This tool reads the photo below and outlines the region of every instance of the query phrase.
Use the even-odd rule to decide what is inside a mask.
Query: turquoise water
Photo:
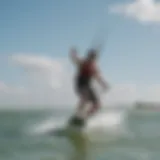
[[[73,160],[77,159],[84,160],[132,160],[160,160],[160,112],[147,112],[129,111],[122,114],[121,111],[115,111],[112,113],[103,113],[104,120],[100,122],[101,113],[97,119],[94,119],[89,123],[84,136],[76,134],[62,137],[47,135],[47,129],[58,126],[62,126],[62,124],[70,113],[69,111],[53,111],[48,110],[44,111],[0,111],[0,159],[4,160]]]

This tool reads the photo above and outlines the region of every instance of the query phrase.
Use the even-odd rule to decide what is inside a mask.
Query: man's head
[[[89,60],[96,60],[98,58],[98,54],[96,49],[91,49],[88,51],[87,58]]]

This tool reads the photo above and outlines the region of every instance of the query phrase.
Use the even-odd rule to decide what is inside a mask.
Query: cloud
[[[0,94],[4,93],[15,94],[15,93],[20,94],[25,93],[25,88],[23,87],[17,86],[19,87],[11,86],[10,86],[1,81],[0,82]]]
[[[104,96],[104,104],[115,104],[128,103],[132,103],[136,101],[137,99],[138,93],[137,86],[134,84],[117,84],[113,85],[109,93],[105,95]]]
[[[69,66],[67,60],[64,58],[53,58],[42,56],[38,56],[26,54],[19,54],[17,55],[13,55],[10,57],[9,62],[11,62],[16,66],[20,67],[24,72],[25,79],[27,82],[27,86],[21,87],[13,87],[2,82],[0,84],[0,103],[6,104],[23,105],[39,105],[43,106],[48,105],[52,106],[55,105],[68,105],[73,104],[76,99],[76,98],[73,91],[72,82],[72,71]],[[13,94],[10,93],[14,93],[14,97]],[[20,93],[21,90],[21,95]],[[10,103],[7,102],[9,101]]]
[[[62,60],[57,59],[53,59],[46,57],[41,56],[27,55],[24,54],[20,55],[14,55],[11,57],[13,62],[20,67],[23,68],[25,72],[28,76],[28,78],[31,78],[30,81],[33,85],[33,87],[40,85],[37,87],[41,87],[45,86],[45,88],[48,84],[48,87],[52,87],[54,89],[61,87],[62,82],[64,74],[66,73],[65,69],[65,65]]]
[[[0,82],[0,105],[1,105],[0,107],[4,107],[6,105],[10,105],[14,106],[15,105],[19,105],[24,103],[24,100],[26,96],[27,91],[26,88],[25,88],[22,86],[13,86],[5,83],[1,81]]]
[[[117,4],[112,6],[109,8],[111,13],[114,13],[123,15],[127,17],[132,18],[140,22],[147,23],[159,23],[160,21],[160,2],[156,2],[155,0],[135,0],[131,3],[121,4]]]
[[[143,91],[140,96],[141,97],[139,97],[141,101],[150,102],[160,102],[160,84],[154,84],[150,86],[148,86],[146,87],[144,91],[143,89]]]

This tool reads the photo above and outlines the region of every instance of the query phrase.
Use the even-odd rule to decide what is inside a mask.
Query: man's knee
[[[96,102],[94,102],[91,107],[89,113],[89,115],[91,115],[98,111],[100,108],[100,104]]]
[[[93,108],[98,109],[100,108],[100,103],[98,101],[94,101],[93,104]]]

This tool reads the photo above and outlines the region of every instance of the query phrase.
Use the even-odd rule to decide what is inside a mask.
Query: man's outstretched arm
[[[77,50],[75,48],[71,48],[69,55],[70,53],[70,57],[73,63],[79,65],[81,63],[81,59],[79,57],[77,53]]]

